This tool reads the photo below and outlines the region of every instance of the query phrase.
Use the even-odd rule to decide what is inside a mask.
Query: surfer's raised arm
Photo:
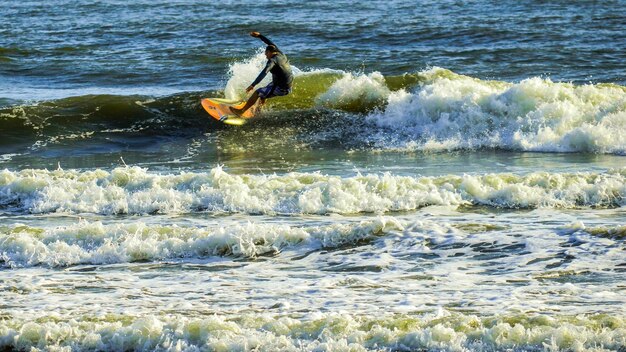
[[[274,43],[266,37],[260,33],[258,32],[250,32],[250,35],[253,37],[258,38],[266,44],[270,46],[273,46],[279,53],[280,51],[275,43]]]

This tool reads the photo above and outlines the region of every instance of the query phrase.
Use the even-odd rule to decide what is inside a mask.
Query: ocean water
[[[0,1],[0,351],[623,351],[626,347],[626,33],[626,1],[292,1],[66,1]],[[212,121],[198,103],[205,96],[245,99],[245,89],[264,65],[263,44],[247,32],[262,31],[288,55],[296,73],[293,94],[270,100],[262,114],[241,128]]]

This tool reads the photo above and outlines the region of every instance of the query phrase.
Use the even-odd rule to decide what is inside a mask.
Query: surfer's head
[[[265,50],[265,54],[268,59],[275,55],[278,51],[277,47],[273,45],[268,45]]]

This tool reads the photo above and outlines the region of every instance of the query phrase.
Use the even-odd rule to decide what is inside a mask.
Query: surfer
[[[259,98],[262,106],[266,99],[278,96],[283,96],[287,95],[291,92],[293,81],[293,74],[287,56],[279,50],[275,44],[267,38],[258,32],[250,32],[250,36],[258,38],[264,42],[267,46],[265,51],[265,55],[268,60],[265,67],[254,81],[246,89],[247,93],[253,90],[257,84],[261,82],[268,73],[272,73],[272,82],[266,86],[256,90],[241,109],[231,107],[230,110],[235,114],[240,115],[254,105]]]

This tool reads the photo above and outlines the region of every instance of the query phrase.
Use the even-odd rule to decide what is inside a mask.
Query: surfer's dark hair
[[[274,45],[268,45],[265,50],[265,51],[274,52],[278,52],[278,50],[276,46]]]

